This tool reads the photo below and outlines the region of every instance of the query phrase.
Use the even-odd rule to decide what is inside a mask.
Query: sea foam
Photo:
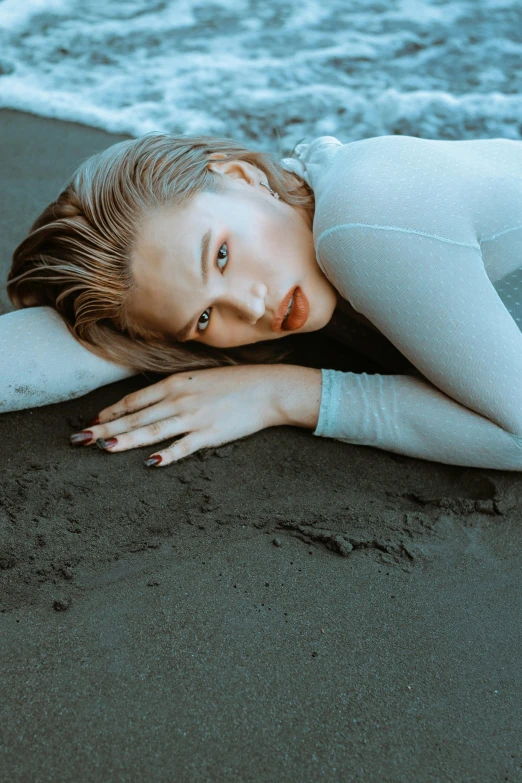
[[[229,136],[287,153],[299,139],[331,134],[345,141],[387,134],[397,134],[453,139],[500,137],[522,139],[522,6],[518,0],[447,0],[350,0],[230,0],[161,2],[156,0],[0,0],[0,107],[18,109],[44,116],[76,121],[110,131],[138,136],[151,131]]]

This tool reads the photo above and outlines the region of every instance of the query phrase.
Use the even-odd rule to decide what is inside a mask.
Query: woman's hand
[[[230,366],[176,373],[151,386],[129,394],[117,403],[101,411],[96,424],[87,431],[71,436],[71,443],[87,445],[95,442],[113,453],[159,442],[180,435],[185,435],[168,447],[154,454],[144,464],[165,466],[204,448],[215,447],[247,436],[264,428],[286,424],[298,424],[315,427],[317,416],[312,415],[310,422],[295,421],[288,411],[288,405],[295,389],[299,401],[299,388],[306,376],[307,381],[315,380],[314,399],[317,395],[317,380],[320,394],[320,371],[291,365],[275,364]]]

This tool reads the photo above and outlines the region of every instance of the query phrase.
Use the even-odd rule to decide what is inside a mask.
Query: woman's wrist
[[[284,425],[299,426],[315,430],[318,422],[321,397],[322,377],[320,369],[306,367],[287,364],[272,365],[273,374],[272,383],[273,396],[272,400],[277,425]]]

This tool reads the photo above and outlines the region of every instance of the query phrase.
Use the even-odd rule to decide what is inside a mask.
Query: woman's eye
[[[228,246],[226,242],[220,246],[217,254],[216,261],[216,265],[221,273],[228,263]],[[205,330],[206,331],[210,322],[210,315],[212,308],[207,308],[202,314],[198,320],[196,329],[198,334],[202,334]],[[226,263],[220,268],[218,261],[224,260],[219,256],[223,248],[226,248],[225,254],[226,256]],[[202,323],[203,327],[204,328],[200,328],[201,320],[205,315],[208,319]],[[207,312],[209,316],[206,316]]]

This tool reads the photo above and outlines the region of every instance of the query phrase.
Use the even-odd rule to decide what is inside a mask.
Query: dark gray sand
[[[102,408],[150,381],[138,377],[59,405],[1,415],[0,566],[1,589],[0,768],[5,781],[319,781],[522,781],[522,571],[521,567],[522,479],[519,473],[448,466],[312,436],[308,430],[288,427],[272,428],[223,447],[200,452],[166,469],[148,470],[141,466],[151,447],[111,456],[95,448],[71,448],[68,438]],[[1,278],[4,282],[12,248],[82,159],[118,139],[95,130],[11,112],[0,112],[2,147]],[[374,371],[356,355],[336,359],[336,346],[319,334],[307,352],[310,365]],[[9,309],[4,291],[0,306]]]

